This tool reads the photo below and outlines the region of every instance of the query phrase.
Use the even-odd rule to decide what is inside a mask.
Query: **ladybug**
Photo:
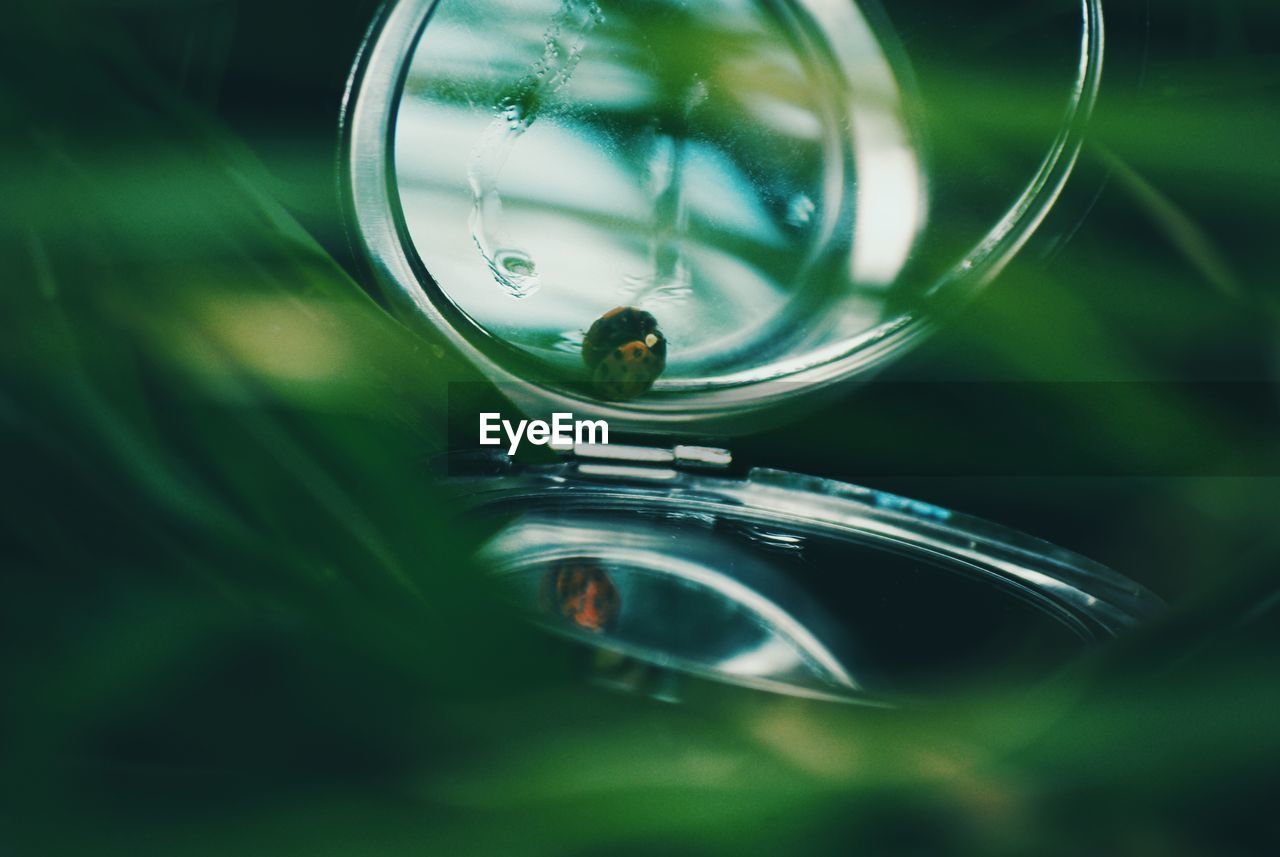
[[[543,583],[543,598],[553,611],[579,628],[597,633],[611,629],[616,622],[621,607],[620,594],[611,579],[597,564],[584,560],[568,560],[560,563],[549,572]]]
[[[634,307],[615,307],[592,324],[585,337],[582,350],[584,362],[590,371],[596,392],[603,398],[615,400],[633,399],[649,390],[665,369],[667,344],[652,314]]]

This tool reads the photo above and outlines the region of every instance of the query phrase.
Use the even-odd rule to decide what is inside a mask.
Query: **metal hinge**
[[[659,447],[619,444],[575,444],[556,449],[569,457],[582,475],[606,478],[625,478],[658,481],[676,479],[681,472],[696,471],[727,471],[734,462],[730,450],[710,447],[683,445]]]

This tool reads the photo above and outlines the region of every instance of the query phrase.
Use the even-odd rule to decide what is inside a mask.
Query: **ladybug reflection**
[[[549,608],[581,629],[597,633],[612,629],[619,615],[621,604],[619,592],[609,577],[599,565],[587,560],[569,560],[558,563],[547,575],[543,582],[543,594]]]
[[[667,344],[652,314],[634,307],[616,307],[594,322],[586,334],[582,350],[584,362],[591,371],[596,393],[605,399],[620,400],[633,399],[649,390],[665,368]]]

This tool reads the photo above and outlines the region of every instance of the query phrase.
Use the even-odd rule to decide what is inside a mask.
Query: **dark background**
[[[843,478],[999,521],[1100,560],[1157,591],[1171,604],[1165,617],[1038,690],[980,686],[919,711],[871,712],[709,688],[681,707],[600,692],[581,683],[576,652],[532,634],[499,607],[467,558],[485,527],[452,520],[428,464],[445,446],[446,382],[472,377],[450,354],[400,327],[367,291],[338,219],[333,152],[342,86],[374,4],[21,1],[6,7],[0,55],[3,138],[0,328],[0,853],[224,854],[597,853],[603,850],[745,852],[1248,854],[1274,852],[1280,733],[1277,434],[1280,184],[1280,11],[1267,2],[1108,3],[1108,79],[1072,190],[1024,255],[929,342],[875,379],[798,422],[733,442],[739,461]],[[993,92],[973,96],[1006,123]]]

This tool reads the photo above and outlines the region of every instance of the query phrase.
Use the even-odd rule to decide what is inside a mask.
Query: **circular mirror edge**
[[[978,247],[928,290],[931,311],[891,319],[843,346],[846,353],[824,362],[811,362],[783,379],[764,381],[746,379],[726,389],[684,390],[680,396],[625,403],[607,402],[527,378],[485,352],[475,341],[485,335],[432,282],[417,271],[396,194],[393,153],[395,118],[410,58],[439,0],[387,0],[365,34],[347,82],[339,118],[338,191],[353,258],[364,261],[368,273],[405,324],[426,337],[444,336],[450,346],[486,377],[500,385],[516,406],[533,415],[562,410],[608,421],[619,430],[640,433],[743,435],[758,429],[746,416],[777,407],[779,399],[797,407],[818,400],[838,383],[873,373],[914,343],[929,337],[948,308],[987,285],[1030,238],[1062,191],[1078,157],[1101,78],[1103,31],[1101,0],[1080,0],[1084,27],[1078,99],[1072,103],[1061,131],[1028,187]],[[786,388],[785,397],[775,391],[779,384]],[[759,390],[773,384],[775,393]],[[742,395],[754,386],[756,395]]]

